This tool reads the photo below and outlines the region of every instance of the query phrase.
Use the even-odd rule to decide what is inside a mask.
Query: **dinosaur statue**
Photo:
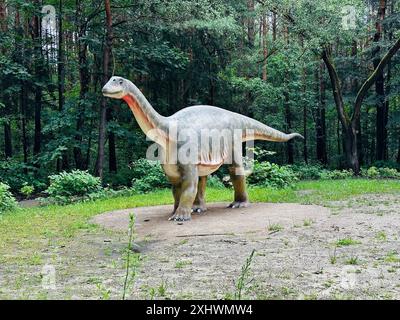
[[[195,157],[192,161],[183,161],[180,157],[176,157],[176,153],[185,155],[188,145],[179,139],[172,137],[169,132],[174,125],[178,133],[189,132],[195,137],[191,144],[196,144],[204,133],[204,129],[209,130],[230,132],[231,138],[241,146],[242,142],[250,140],[263,140],[279,142],[285,142],[293,138],[302,137],[299,133],[286,134],[265,125],[260,122],[245,116],[213,106],[200,105],[188,107],[181,110],[169,117],[165,117],[156,112],[140,90],[129,80],[114,75],[102,89],[103,95],[111,98],[124,100],[128,105],[142,130],[146,136],[160,145],[163,155],[162,167],[172,185],[172,190],[174,198],[174,210],[169,220],[180,221],[190,220],[192,212],[201,213],[207,210],[204,200],[207,176],[214,172],[224,163],[229,163],[229,171],[234,190],[234,201],[228,206],[232,208],[246,207],[249,203],[248,196],[246,191],[244,169],[242,161],[242,150],[238,151],[229,143],[222,143],[216,152],[210,150],[208,142],[201,144]],[[233,135],[239,131],[240,135]]]

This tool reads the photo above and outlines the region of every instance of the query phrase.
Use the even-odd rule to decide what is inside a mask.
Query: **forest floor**
[[[258,188],[250,189],[250,199],[268,204],[254,203],[251,208],[231,210],[222,209],[232,195],[230,190],[209,189],[207,195],[211,202],[224,201],[211,206],[210,211],[183,225],[165,221],[171,206],[161,206],[156,209],[124,209],[144,206],[170,204],[172,200],[168,190],[139,196],[111,199],[62,207],[28,208],[0,217],[0,298],[7,299],[25,298],[32,299],[120,299],[123,291],[125,256],[128,238],[128,214],[132,212],[137,215],[136,242],[140,247],[140,253],[131,255],[135,277],[127,293],[127,298],[166,299],[189,298],[231,299],[237,292],[236,285],[243,265],[251,252],[255,252],[241,297],[250,299],[400,299],[400,181],[377,181],[352,179],[339,181],[300,182],[294,190],[269,190]],[[114,211],[110,214],[97,214]]]

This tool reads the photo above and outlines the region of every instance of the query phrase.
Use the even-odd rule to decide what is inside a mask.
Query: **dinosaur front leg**
[[[173,183],[172,186],[172,191],[174,199],[174,208],[172,214],[173,215],[174,215],[179,205],[181,193],[181,183]]]
[[[205,202],[205,193],[207,181],[207,176],[202,176],[199,178],[197,194],[192,208],[193,213],[203,213],[207,210]]]
[[[191,219],[192,206],[194,202],[196,196],[198,184],[198,176],[197,167],[194,165],[185,165],[180,167],[181,177],[181,192],[179,200],[179,204],[173,215],[168,220],[181,221],[187,221]]]
[[[246,190],[245,178],[244,171],[244,167],[233,166],[229,168],[229,169],[232,185],[233,183],[234,191],[234,201],[227,207],[234,208],[247,207],[249,204],[248,196]]]

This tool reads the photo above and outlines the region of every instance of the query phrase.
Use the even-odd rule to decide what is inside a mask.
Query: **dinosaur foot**
[[[208,209],[204,206],[198,205],[194,205],[192,208],[192,213],[197,214],[204,214],[207,210]]]
[[[231,203],[228,207],[229,208],[244,208],[248,207],[250,203],[247,201],[235,201]]]
[[[176,221],[180,222],[187,221],[191,220],[191,209],[182,209],[178,208],[175,212],[168,220],[171,221]]]

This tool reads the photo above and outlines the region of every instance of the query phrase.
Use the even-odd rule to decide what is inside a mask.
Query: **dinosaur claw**
[[[231,208],[233,209],[240,208],[244,208],[249,206],[249,202],[245,201],[236,201],[232,202],[230,205],[229,204],[227,208]]]

